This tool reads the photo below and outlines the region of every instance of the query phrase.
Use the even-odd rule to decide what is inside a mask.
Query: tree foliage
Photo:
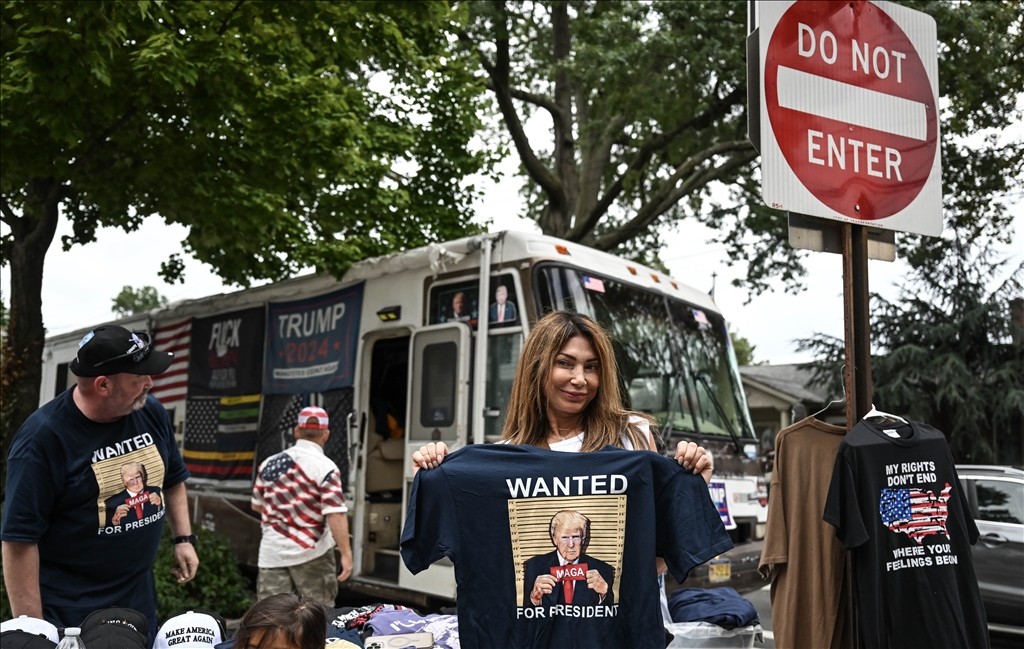
[[[764,362],[759,362],[755,361],[755,355],[756,345],[753,345],[746,337],[740,336],[738,332],[730,328],[729,332],[736,357],[737,365],[744,366],[764,364]]]
[[[112,310],[119,318],[145,312],[168,304],[167,298],[163,296],[153,286],[145,286],[138,289],[126,285],[116,297],[112,299]]]
[[[680,201],[696,198],[714,181],[732,182],[739,173],[749,173],[755,153],[746,140],[744,39],[746,26],[745,3],[667,2],[494,2],[470,3],[471,25],[460,33],[460,43],[477,56],[528,180],[529,216],[536,219],[542,231],[605,250],[634,246],[642,248],[656,240],[655,227],[684,217],[693,205],[681,206]],[[530,141],[522,123],[536,110],[544,111],[553,122],[551,145]]]
[[[5,399],[19,396],[21,422],[37,399],[43,332],[40,299],[43,262],[62,212],[74,225],[63,247],[91,242],[102,225],[134,230],[150,214],[188,227],[182,251],[210,264],[224,280],[243,285],[256,278],[278,279],[307,266],[340,274],[355,260],[466,233],[474,189],[461,181],[485,162],[467,146],[478,125],[476,101],[483,89],[448,50],[449,25],[458,18],[446,2],[257,2],[237,0],[102,2],[2,0],[0,111],[0,207],[9,230],[3,241],[2,262],[12,264],[11,323],[2,374]],[[163,263],[165,279],[180,279],[182,261],[178,255]]]
[[[875,405],[881,410],[931,424],[945,433],[957,462],[992,463],[1020,463],[1022,450],[1021,430],[1024,425],[1024,343],[1012,343],[1011,299],[1020,297],[1024,288],[1024,263],[1007,273],[1005,262],[994,261],[988,246],[972,243],[962,230],[950,250],[956,253],[926,271],[913,271],[902,287],[899,301],[891,302],[873,294],[871,328],[875,348],[872,363]],[[798,342],[799,349],[814,351],[819,359],[814,368],[838,391],[844,351],[842,340],[820,334]],[[1015,332],[1019,342],[1024,331]]]
[[[469,3],[472,21],[460,34],[460,43],[477,56],[508,136],[521,161],[529,202],[527,216],[536,220],[543,232],[656,262],[662,231],[683,219],[697,219],[718,232],[715,242],[727,245],[731,262],[747,264],[746,279],[736,281],[759,293],[780,277],[791,291],[801,288],[804,254],[789,247],[785,214],[761,204],[756,155],[746,139],[746,1],[630,2],[495,0]],[[1010,214],[991,197],[1022,187],[1022,142],[999,137],[1008,125],[1022,120],[1017,101],[1024,83],[1024,21],[1019,2],[950,2],[934,0],[902,3],[935,16],[938,28],[944,191],[947,217],[983,235],[1008,240]],[[900,252],[916,266],[938,263],[949,244],[945,240],[903,235]],[[538,110],[553,120],[550,140],[531,141],[521,125]],[[720,183],[730,187],[729,201],[711,200],[711,189]]]
[[[133,228],[152,213],[190,228],[184,248],[231,281],[243,284],[254,278],[278,278],[308,265],[337,272],[359,258],[463,232],[471,194],[459,188],[459,179],[479,168],[480,159],[465,148],[474,131],[473,92],[455,61],[445,61],[443,29],[451,18],[444,3],[217,2],[183,3],[144,2],[91,4],[4,2],[3,132],[3,194],[5,219],[31,218],[50,194],[57,195],[74,223],[74,235],[63,244],[89,243],[100,225]]]

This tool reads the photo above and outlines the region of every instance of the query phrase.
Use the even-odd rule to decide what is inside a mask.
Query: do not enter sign
[[[759,2],[762,85],[761,110],[763,198],[769,206],[794,212],[925,234],[938,234],[942,228],[935,22],[928,16],[887,2],[839,1]]]

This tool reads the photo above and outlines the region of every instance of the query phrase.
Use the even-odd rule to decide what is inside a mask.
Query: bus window
[[[421,369],[423,394],[420,411],[420,425],[426,428],[434,427],[441,428],[451,426],[455,418],[457,346],[453,341],[428,345],[423,351],[423,360]]]
[[[486,397],[485,436],[500,438],[507,410],[507,405],[511,395],[514,375],[522,343],[522,332],[503,335],[493,335],[489,336],[486,388]]]
[[[512,273],[492,275],[490,294],[485,300],[479,300],[479,279],[475,279],[437,284],[430,288],[428,324],[436,324],[450,322],[463,322],[469,325],[475,330],[481,315],[488,317],[489,328],[511,327],[520,325],[519,301]]]
[[[537,292],[541,314],[554,310],[564,309],[579,312],[592,316],[587,292],[584,288],[580,277],[574,269],[550,265],[542,265],[538,267],[537,280]]]
[[[676,432],[730,437],[730,430],[740,437],[753,437],[738,373],[733,362],[723,318],[716,313],[706,312],[679,301],[623,283],[603,278],[596,284],[584,271],[548,264],[537,266],[536,287],[541,312],[565,308],[589,315],[599,322],[612,337],[621,381],[620,389],[627,407],[654,415],[663,429],[669,427]]]
[[[748,422],[745,396],[734,377],[737,373],[733,365],[726,324],[721,315],[671,300],[669,307],[679,342],[690,365],[691,383],[695,397],[694,411],[701,433],[720,435],[729,435],[729,426],[740,436],[752,436],[752,432],[748,435]]]

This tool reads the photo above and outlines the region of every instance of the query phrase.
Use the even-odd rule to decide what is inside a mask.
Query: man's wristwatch
[[[174,537],[172,542],[176,545],[184,543],[189,543],[193,545],[193,546],[197,546],[198,542],[198,537],[194,534],[189,534],[191,535]]]

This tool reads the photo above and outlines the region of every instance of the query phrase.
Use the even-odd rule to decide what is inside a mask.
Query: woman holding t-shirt
[[[573,452],[591,452],[611,444],[625,449],[657,450],[650,429],[651,420],[646,414],[624,410],[620,396],[616,363],[610,337],[595,321],[584,315],[567,311],[556,311],[543,316],[533,328],[519,358],[503,431],[503,442],[514,444],[527,444],[556,451]],[[675,459],[684,467],[710,481],[713,467],[711,458],[703,448],[692,442],[680,441],[675,452]],[[449,451],[443,442],[431,442],[413,453],[413,470],[437,468]]]

